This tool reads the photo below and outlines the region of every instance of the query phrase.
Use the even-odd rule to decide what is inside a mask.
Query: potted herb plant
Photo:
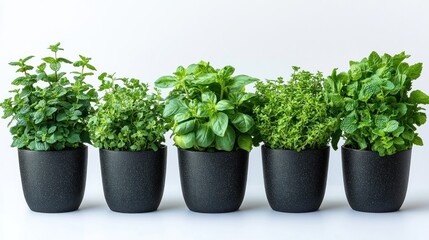
[[[245,92],[245,86],[258,80],[245,75],[232,76],[235,70],[232,66],[227,66],[221,69],[215,69],[206,62],[202,62],[186,67],[179,66],[173,76],[160,77],[154,84],[159,88],[174,88],[169,94],[163,116],[170,119],[175,144],[178,148],[180,174],[183,194],[186,204],[191,211],[213,213],[229,212],[237,210],[243,201],[246,186],[249,152],[254,144],[259,144],[259,139],[255,127],[252,109],[255,101],[254,94]]]
[[[90,84],[85,82],[86,77],[94,74],[90,70],[97,70],[89,63],[90,59],[80,55],[80,59],[72,65],[79,70],[72,72],[74,81],[70,81],[66,73],[62,71],[62,66],[72,64],[69,60],[58,56],[59,51],[63,50],[59,43],[49,47],[54,56],[42,58],[43,62],[35,68],[27,63],[33,55],[9,64],[18,67],[17,72],[23,74],[12,82],[17,88],[11,91],[15,96],[6,99],[0,104],[4,111],[3,119],[11,117],[12,126],[10,129],[13,139],[12,147],[18,147],[20,171],[24,195],[30,209],[37,212],[46,212],[51,213],[72,211],[78,209],[83,198],[86,178],[87,158],[87,148],[83,143],[89,143],[89,135],[86,128],[86,118],[93,110],[91,104],[97,100],[97,93]]]
[[[281,78],[264,82],[260,81],[256,84],[257,93],[261,103],[254,109],[256,116],[256,125],[264,144],[262,148],[263,170],[266,195],[270,205],[273,210],[284,212],[306,212],[318,210],[324,198],[326,184],[330,149],[328,143],[337,126],[337,119],[330,116],[329,106],[323,90],[323,76],[320,72],[313,74],[307,71],[299,70],[299,67],[293,67],[294,71],[290,80],[286,82]]]
[[[153,211],[157,209],[161,201],[163,193],[165,180],[167,147],[163,145],[164,135],[167,130],[167,126],[162,116],[163,110],[163,103],[158,90],[154,93],[149,93],[148,85],[133,78],[117,78],[112,74],[103,73],[98,77],[101,82],[99,91],[105,92],[97,106],[96,111],[90,118],[88,124],[91,139],[95,147],[99,148],[104,193],[107,204],[112,211],[128,213],[136,213]]]
[[[419,90],[415,90],[410,93],[413,81],[420,76],[422,69],[422,63],[410,65],[403,61],[410,56],[403,52],[392,56],[385,54],[381,56],[374,51],[367,57],[358,62],[350,61],[350,71],[338,73],[336,68],[326,82],[326,91],[338,109],[341,117],[341,128],[345,142],[342,148],[342,154],[343,174],[346,194],[349,204],[354,210],[368,212],[387,212],[399,210],[406,196],[409,174],[412,145],[423,145],[422,140],[416,132],[416,127],[426,123],[426,116],[420,104],[429,104],[429,96]]]

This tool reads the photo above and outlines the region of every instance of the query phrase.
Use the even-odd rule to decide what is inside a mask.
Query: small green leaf
[[[217,102],[217,98],[215,94],[212,92],[203,92],[201,96],[203,102],[210,103],[216,104],[215,103]]]
[[[76,133],[74,133],[70,134],[67,138],[67,142],[70,143],[77,143],[81,142],[80,135]]]
[[[420,90],[414,90],[416,91],[411,92],[410,96],[410,100],[412,103],[423,104],[429,104],[429,96]]]
[[[195,142],[195,132],[192,132],[185,135],[175,135],[173,139],[176,145],[179,147],[183,149],[187,149],[192,148]]]
[[[357,80],[361,78],[362,76],[362,72],[358,64],[353,64],[352,66],[351,64],[350,74],[351,72],[351,77],[353,80]]]
[[[217,135],[215,140],[216,142],[216,149],[219,150],[228,151],[232,151],[233,149],[234,148],[236,135],[234,129],[230,126],[228,126],[223,137]]]
[[[384,129],[385,132],[393,132],[399,127],[399,123],[395,120],[389,120],[391,121],[387,122],[386,127]]]
[[[219,111],[230,110],[235,108],[235,106],[228,100],[223,100],[219,101],[216,105],[216,109]]]
[[[51,134],[55,132],[57,128],[57,126],[53,126],[48,129],[48,133]]]
[[[238,144],[240,148],[245,150],[249,152],[251,151],[252,147],[252,138],[247,134],[240,134],[238,138]]]
[[[423,141],[420,137],[416,135],[413,140],[413,144],[420,146],[423,146]]]
[[[345,117],[341,123],[340,127],[342,131],[343,131],[348,134],[351,134],[357,130],[357,126],[355,117],[353,116],[355,115],[350,115],[346,117]]]
[[[196,133],[196,144],[201,147],[205,148],[211,145],[215,139],[215,135],[210,127],[207,123],[200,125]]]
[[[255,78],[245,75],[238,75],[234,77],[230,80],[229,88],[234,89],[240,89],[251,83],[255,82],[259,79]]]
[[[202,75],[198,77],[192,82],[199,85],[207,85],[213,83],[215,83],[217,80],[217,74],[215,73],[209,73]]]
[[[407,76],[410,80],[414,80],[420,77],[422,70],[422,63],[419,63],[412,65],[408,68],[407,72]]]
[[[61,64],[59,62],[56,62],[52,63],[49,65],[51,69],[51,70],[55,71],[59,71],[61,67]]]
[[[188,133],[194,130],[195,126],[195,120],[192,119],[178,124],[174,129],[174,133],[178,135],[183,135]]]

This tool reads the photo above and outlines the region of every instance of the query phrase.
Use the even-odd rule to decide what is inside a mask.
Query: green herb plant
[[[416,132],[416,127],[426,123],[426,116],[420,104],[429,104],[429,96],[419,90],[415,90],[410,93],[413,81],[421,75],[422,63],[410,65],[403,61],[410,56],[403,52],[392,56],[385,54],[381,56],[373,51],[368,58],[364,58],[360,62],[350,61],[350,71],[338,73],[336,68],[325,83],[325,89],[331,103],[337,110],[341,119],[340,126],[346,141],[345,146],[356,149],[377,151],[380,156],[389,155],[412,148],[413,144],[423,145],[423,141]]]
[[[327,146],[338,125],[336,117],[330,116],[329,105],[326,100],[323,88],[323,83],[324,79],[322,73],[318,72],[316,74],[293,67],[294,72],[291,76],[290,80],[286,82],[280,77],[276,80],[268,80],[265,82],[260,81],[256,84],[257,94],[260,99],[261,104],[254,109],[256,116],[256,124],[262,139],[266,146],[273,149],[283,149],[300,151],[307,149],[320,149]]]
[[[255,104],[255,94],[245,92],[245,86],[258,80],[245,75],[232,76],[235,70],[232,66],[226,66],[221,69],[215,69],[206,62],[201,62],[197,64],[191,64],[186,68],[179,66],[173,76],[164,76],[155,81],[155,86],[162,88],[174,88],[169,94],[163,116],[169,119],[170,127],[173,132],[175,144],[180,148],[201,151],[231,151],[239,149],[250,151],[253,146],[259,144],[258,131],[257,133],[252,109]]]
[[[96,112],[90,118],[88,124],[91,139],[95,147],[103,149],[119,151],[143,151],[150,150],[157,151],[165,140],[164,135],[167,130],[167,125],[162,115],[164,107],[158,90],[150,94],[148,84],[142,83],[137,79],[133,78],[117,78],[112,74],[102,73],[98,78],[101,82],[99,91],[104,93],[97,106]]]
[[[13,140],[12,147],[33,150],[53,150],[74,149],[79,147],[85,142],[89,143],[89,135],[86,128],[87,117],[93,110],[91,104],[97,100],[97,93],[91,85],[85,82],[86,77],[92,75],[96,68],[89,63],[91,59],[83,56],[73,63],[65,58],[58,57],[58,53],[63,50],[58,43],[49,47],[54,56],[42,57],[42,63],[35,68],[27,63],[33,55],[8,64],[18,68],[16,72],[23,74],[11,82],[18,88],[11,91],[15,96],[6,99],[0,104],[4,112],[3,118],[11,118],[9,125]],[[78,69],[72,72],[74,81],[70,81],[66,73],[62,69],[63,65],[72,65]]]

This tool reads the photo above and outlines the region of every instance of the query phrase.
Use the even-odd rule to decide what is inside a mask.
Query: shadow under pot
[[[178,149],[179,164],[180,176],[183,196],[187,206],[191,211],[205,213],[221,213],[230,212],[238,210],[242,203],[245,193],[247,178],[249,152],[242,150],[227,152],[223,151],[215,152],[202,152]]]
[[[366,151],[353,149],[343,146],[342,149],[342,159],[343,177],[346,195],[348,202],[353,210],[365,212],[390,212],[399,210],[405,199],[408,184],[411,155],[411,149],[399,152],[393,155],[380,157],[378,152],[370,151]]]
[[[326,186],[330,149],[328,146],[322,149],[310,150],[305,150],[298,152],[293,150],[271,149],[264,145],[262,148],[263,170],[265,189],[267,198],[270,205],[273,210],[283,212],[298,213],[315,211],[319,209],[324,197]]]
[[[138,213],[149,212],[157,210],[160,204],[163,195],[165,182],[167,147],[163,146],[157,151],[115,151],[100,149],[100,159],[104,196],[109,207],[112,211],[126,213]]]
[[[73,211],[78,209],[82,201],[84,194],[86,181],[87,163],[87,157],[88,153],[87,146],[83,146],[77,149],[54,151],[35,151],[22,149],[18,149],[20,172],[23,190],[26,202],[32,211],[46,213],[57,213]]]

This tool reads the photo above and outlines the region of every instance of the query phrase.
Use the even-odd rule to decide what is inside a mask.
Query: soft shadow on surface
[[[163,211],[167,210],[180,209],[186,208],[186,206],[184,202],[182,201],[162,201],[158,209],[158,211]]]
[[[319,211],[333,210],[338,209],[349,207],[347,202],[345,201],[324,201],[319,209]]]
[[[82,203],[78,210],[79,211],[93,210],[95,209],[108,208],[108,207],[105,203],[92,201],[90,202],[86,202]]]
[[[270,208],[270,207],[267,201],[261,200],[245,200],[239,210],[239,211],[243,211],[255,209],[266,208]]]
[[[429,210],[429,201],[427,200],[425,201],[421,200],[419,201],[405,202],[399,211],[414,211]]]

